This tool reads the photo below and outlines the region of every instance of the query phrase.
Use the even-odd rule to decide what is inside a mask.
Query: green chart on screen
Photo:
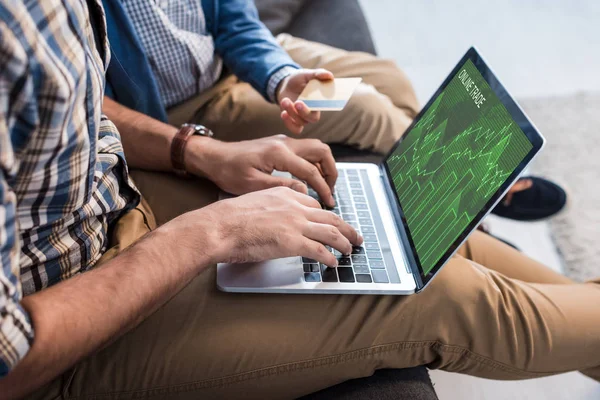
[[[532,149],[532,145],[470,60],[468,60],[437,98],[420,120],[405,136],[402,142],[388,159],[387,163],[424,273],[428,274],[466,228]]]

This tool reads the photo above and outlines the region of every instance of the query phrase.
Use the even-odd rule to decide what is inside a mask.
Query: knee
[[[489,290],[487,280],[483,272],[479,271],[471,262],[459,256],[452,259],[436,277],[432,282],[427,290],[431,290],[431,294],[440,302],[436,307],[440,307],[444,309],[444,315],[449,317],[448,323],[452,323],[452,321],[464,320],[464,323],[474,311],[474,305],[478,305],[479,308],[484,308],[487,303],[491,310],[492,306],[486,298],[486,292]]]
[[[365,62],[368,64],[369,78],[370,83],[379,88],[388,96],[396,107],[401,109],[409,116],[413,118],[417,115],[420,109],[419,103],[414,88],[405,72],[393,61],[388,59],[383,59],[371,56],[370,62]]]
[[[440,348],[442,352],[449,347],[460,347],[473,354],[482,356],[522,370],[527,370],[528,366],[533,358],[534,348],[538,351],[546,351],[541,343],[534,346],[530,339],[531,332],[543,331],[543,323],[535,318],[527,318],[529,314],[526,296],[521,296],[519,287],[501,276],[460,257],[455,257],[436,278],[425,292],[430,290],[435,299],[431,301],[432,307],[431,311],[437,319],[436,339],[444,349]],[[458,354],[447,359],[443,367],[449,370],[460,371],[466,360]]]
[[[360,148],[382,153],[387,153],[390,149],[400,138],[412,121],[412,116],[408,114],[405,110],[395,107],[390,98],[378,92],[376,88],[370,85],[364,84],[360,84],[357,88],[346,108],[345,112],[356,121],[353,131],[353,135]]]
[[[450,261],[425,290],[422,294],[429,297],[430,312],[436,315],[437,323],[437,339],[440,343],[461,345],[468,348],[474,345],[481,345],[480,341],[484,341],[488,345],[501,338],[514,337],[516,321],[512,318],[519,316],[507,317],[515,309],[511,310],[513,301],[511,293],[501,282],[497,282],[492,273],[464,258],[457,256]],[[483,330],[496,337],[479,337],[478,333]],[[501,319],[504,323],[500,324]]]

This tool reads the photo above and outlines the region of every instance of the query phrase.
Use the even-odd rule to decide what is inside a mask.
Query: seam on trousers
[[[152,229],[149,224],[147,217],[144,211],[143,210],[137,207],[132,210],[134,210],[140,212],[142,215],[144,224],[150,233],[152,230]]]
[[[552,373],[558,373],[562,371],[550,372],[532,372],[519,369],[475,353],[466,348],[444,344],[437,341],[426,341],[422,342],[400,342],[366,348],[336,355],[283,364],[254,370],[224,377],[153,388],[128,391],[111,392],[100,394],[91,394],[87,396],[67,398],[73,400],[92,398],[96,399],[103,398],[111,398],[118,399],[128,395],[133,398],[150,397],[176,393],[180,393],[226,386],[250,380],[279,375],[302,370],[325,367],[366,358],[396,350],[407,350],[428,347],[449,353],[460,354],[476,362],[489,368],[501,370],[521,378],[533,378],[546,376]]]
[[[515,377],[528,379],[548,376],[549,374],[566,372],[568,371],[544,372],[539,372],[527,371],[510,366],[474,352],[469,349],[462,347],[449,345],[437,342],[431,347],[439,349],[440,352],[455,354],[459,354],[464,357],[474,361],[479,364],[490,368],[494,370],[500,370],[509,374],[515,375]]]

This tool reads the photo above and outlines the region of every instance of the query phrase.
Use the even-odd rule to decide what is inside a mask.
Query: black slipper
[[[539,177],[527,177],[521,179],[529,179],[533,183],[532,187],[520,192],[514,193],[511,201],[509,205],[505,205],[503,200],[495,207],[492,213],[501,217],[522,221],[532,221],[541,220],[557,214],[564,208],[567,202],[567,194],[561,187],[554,183]]]

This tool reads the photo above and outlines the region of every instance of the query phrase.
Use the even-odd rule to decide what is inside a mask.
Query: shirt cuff
[[[284,66],[272,74],[268,82],[267,91],[267,95],[269,99],[272,103],[277,103],[276,95],[276,91],[278,87],[282,80],[299,69],[294,67],[288,66]]]

